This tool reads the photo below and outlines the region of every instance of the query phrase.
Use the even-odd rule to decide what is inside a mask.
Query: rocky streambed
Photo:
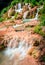
[[[26,22],[24,23],[20,20],[16,20],[16,21],[15,23],[15,19],[13,23],[9,21],[8,22],[4,22],[0,23],[0,61],[0,65],[45,65],[44,56],[45,58],[45,38],[39,34],[35,33],[34,31],[34,27],[39,24],[39,21],[37,20],[33,20],[30,22]],[[2,53],[1,51],[2,49],[3,51]]]

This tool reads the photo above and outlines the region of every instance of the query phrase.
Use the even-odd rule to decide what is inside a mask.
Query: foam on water
[[[16,43],[13,41],[16,39],[14,38],[11,40],[10,41],[6,50],[5,51],[5,55],[9,56],[11,60],[15,55],[15,57],[18,56],[18,60],[20,60],[24,59],[27,54],[27,50],[33,46],[29,45],[27,45],[29,44],[24,41],[26,40],[22,40],[18,43],[17,47],[16,45],[11,48],[11,45]],[[12,44],[12,42],[13,42],[13,43]]]

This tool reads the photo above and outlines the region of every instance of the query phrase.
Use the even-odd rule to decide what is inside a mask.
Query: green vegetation
[[[38,25],[39,26],[35,26],[34,31],[35,33],[39,33],[41,29],[42,28]]]
[[[42,11],[41,9],[41,14],[39,18],[40,20],[40,24],[39,25],[35,27],[34,32],[39,34],[43,36],[44,37],[45,37],[45,33],[42,31],[41,27],[44,26],[45,26],[45,1],[44,3]]]
[[[9,6],[3,9],[0,13],[0,21],[1,21],[5,20],[2,18],[2,15],[6,12],[12,7],[16,4],[20,2],[23,3],[21,2],[26,3],[31,3],[31,7],[35,7],[33,6],[44,4],[43,10],[42,11],[42,12],[40,13],[45,14],[45,3],[44,3],[45,1],[45,0],[13,0]],[[45,15],[43,15],[40,17],[41,23],[41,25],[45,25]],[[15,14],[15,19],[17,15],[18,14]]]
[[[45,54],[42,59],[43,59],[44,63],[45,61]]]
[[[1,22],[4,20],[1,16],[0,21]]]
[[[14,16],[15,20],[16,19],[18,14],[17,12]]]
[[[45,62],[45,54],[40,57],[40,61],[43,62],[41,61]]]
[[[45,14],[45,2],[44,0],[44,5],[42,10],[42,14]]]
[[[40,20],[41,21],[40,25],[45,26],[45,3],[44,1],[44,5],[41,13]]]
[[[41,20],[40,24],[41,26],[45,26],[45,14],[42,14],[40,18],[40,22]]]
[[[45,34],[42,30],[41,26],[39,25],[37,25],[36,27],[35,25],[34,32],[43,36],[44,38],[45,36]]]
[[[5,8],[1,11],[0,16],[2,16],[2,14],[3,14],[9,10],[9,8],[20,2],[28,3],[32,3],[31,4],[32,7],[36,5],[41,5],[41,2],[43,5],[44,0],[39,0],[41,1],[37,0],[13,0],[9,6]]]

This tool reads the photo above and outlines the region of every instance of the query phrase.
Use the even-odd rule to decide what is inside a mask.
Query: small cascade
[[[8,47],[7,47],[5,52],[4,52],[7,57],[8,55],[11,61],[15,56],[15,64],[13,65],[17,65],[18,62],[16,61],[21,61],[22,60],[26,57],[27,53],[27,52],[29,49],[30,48],[31,50],[32,46],[33,45],[29,45],[28,42],[27,44],[25,40],[17,40],[18,38],[19,37],[15,38],[14,38],[9,41]],[[17,43],[15,42],[20,41]]]
[[[22,3],[18,3],[18,9],[14,10],[17,12],[21,12],[22,11],[21,4]]]
[[[35,20],[39,20],[38,19],[39,8],[37,8],[37,12],[34,18],[30,19],[26,19],[26,17],[23,21],[23,22],[27,22]]]
[[[42,6],[43,7],[37,8],[37,11],[36,15],[34,19],[37,20],[38,20],[38,15],[39,11],[44,7]]]
[[[24,24],[22,24],[18,25],[18,24],[12,26],[15,28],[20,27]]]
[[[37,12],[34,19],[37,20],[38,20],[38,12],[39,12],[37,8]]]
[[[21,9],[21,3],[18,3],[18,9]]]

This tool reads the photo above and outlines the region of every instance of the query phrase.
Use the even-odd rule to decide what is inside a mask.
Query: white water
[[[27,55],[27,51],[32,48],[32,45],[29,45],[29,44],[24,41],[26,40],[20,40],[16,46],[16,43],[18,38],[15,39],[15,36],[14,38],[10,40],[7,48],[4,53],[5,53],[5,55],[9,57],[11,61],[15,56],[15,61],[14,65],[17,65],[19,61],[23,60],[26,56]],[[12,46],[12,47],[11,48],[11,46]]]
[[[18,9],[21,9],[21,3],[18,3]]]
[[[22,8],[20,9],[15,10],[15,11],[20,13],[23,9]]]
[[[37,7],[37,12],[34,18],[30,19],[24,19],[23,22],[27,22],[35,20],[38,20],[38,16],[39,10]]]
[[[16,39],[14,38],[10,40],[8,43],[8,46],[4,52],[4,54],[6,55],[6,57],[4,57],[4,55],[1,57],[3,59],[3,62],[5,58],[7,58],[9,56],[9,58],[10,60],[13,59],[15,57],[15,63],[13,65],[18,65],[18,61],[23,60],[26,56],[27,55],[27,51],[32,48],[33,45],[28,45],[28,43],[25,42],[25,40],[20,40],[16,46],[17,37]],[[36,19],[37,20],[38,19],[38,12],[39,10],[38,10],[34,19],[27,19],[31,21],[32,20]],[[15,29],[16,27],[22,26],[22,24],[20,25],[13,26]],[[7,64],[3,64],[3,65],[7,65],[8,64],[9,65],[8,63]],[[4,59],[3,58],[4,57]],[[2,30],[2,29],[1,29]],[[12,45],[13,45],[13,46]],[[12,47],[11,47],[12,46]],[[1,54],[2,55],[2,54]],[[6,62],[6,61],[5,61]],[[12,65],[12,64],[11,65]]]
[[[18,3],[18,9],[14,10],[17,12],[21,12],[22,11],[21,4],[22,3]]]
[[[14,41],[17,41],[17,37],[15,40],[15,36],[13,39],[11,39],[5,52],[5,55],[8,55],[10,58],[11,59],[18,54],[19,56],[18,55],[18,60],[22,60],[27,54],[27,50],[33,46],[31,45],[27,45],[29,44],[24,41],[26,40],[20,40],[20,43],[19,41],[16,47],[16,42]],[[36,19],[37,21],[38,17],[38,9],[36,15],[34,19],[29,19],[31,20],[35,20]],[[12,26],[15,28],[23,25],[15,25],[17,26]],[[13,46],[11,49],[12,44]]]
[[[39,11],[44,7],[42,6],[39,8],[37,8],[37,12],[34,18],[30,19],[24,19],[23,22],[27,22],[35,20],[38,20],[38,15]]]
[[[17,24],[12,26],[15,28],[22,26],[24,24],[20,24],[20,25]]]
[[[5,52],[6,55],[10,56],[10,59],[12,59],[14,55],[19,54],[19,58],[20,60],[24,58],[26,56],[27,52],[27,50],[32,46],[28,46],[28,43],[25,42],[25,40],[20,41],[17,47],[15,46],[14,45],[11,49],[11,45],[13,41],[14,40],[11,40],[8,46],[8,47]],[[14,44],[15,44],[15,43],[14,42]]]

